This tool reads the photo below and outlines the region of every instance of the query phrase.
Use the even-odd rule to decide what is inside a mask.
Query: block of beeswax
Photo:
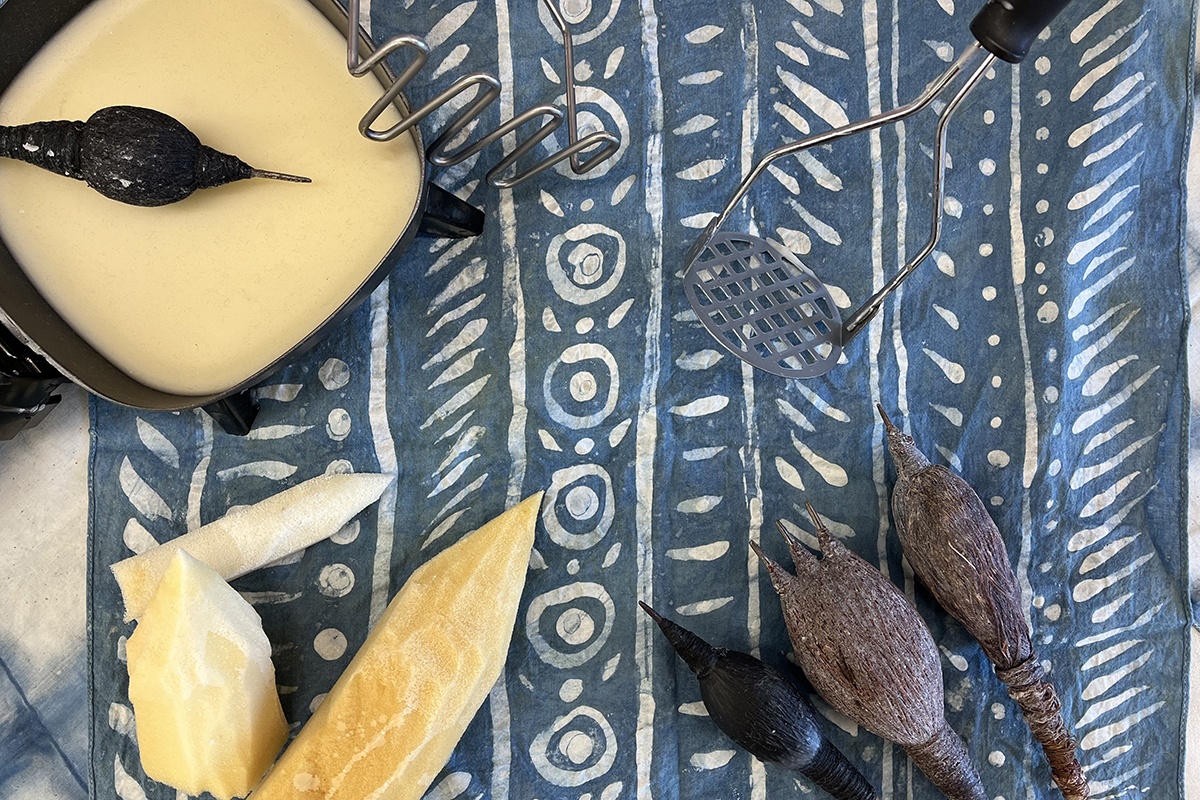
[[[227,582],[331,536],[368,505],[376,501],[393,479],[389,474],[337,474],[314,478],[147,551],[114,564],[111,568],[121,590],[128,622],[140,617],[175,552],[182,549],[212,568]]]
[[[445,764],[458,741],[502,672],[528,567],[541,493],[530,497],[419,567],[395,596],[341,677],[254,794],[251,800],[418,800]]]
[[[255,610],[212,569],[183,551],[175,552],[145,612],[127,644],[129,687],[143,769],[149,777],[193,796],[206,791],[221,800],[246,796],[262,777],[286,741],[289,732],[277,693],[270,644]]]

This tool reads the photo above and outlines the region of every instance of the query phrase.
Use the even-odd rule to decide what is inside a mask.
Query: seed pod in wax
[[[802,693],[781,673],[749,654],[712,646],[695,634],[658,614],[647,603],[639,602],[640,606],[658,625],[673,648],[698,678],[703,702],[712,720],[732,740],[763,762],[801,773],[838,800],[875,800],[876,794],[865,778],[823,734],[816,713]]]
[[[929,780],[951,800],[988,800],[978,775],[970,761],[961,738],[949,727],[944,715],[943,681],[939,654],[929,630],[911,602],[877,570],[833,538],[810,504],[806,505],[817,529],[822,557],[819,561],[796,539],[782,529],[798,574],[793,575],[766,555],[755,542],[750,544],[766,568],[780,599],[787,628],[798,663],[815,689],[830,705],[875,734],[901,745]]]
[[[942,465],[933,465],[915,445],[913,438],[898,429],[879,406],[886,429],[887,444],[898,474],[892,497],[892,507],[898,533],[907,561],[937,601],[976,638],[1023,714],[1036,740],[1042,745],[1056,783],[1066,800],[1087,800],[1091,793],[1076,754],[1076,743],[1062,718],[1060,702],[1053,686],[1045,678],[1038,654],[1032,648],[1029,629],[1021,610],[1021,595],[1002,537],[979,497],[965,480]]]
[[[106,197],[126,204],[149,207],[167,205],[184,199],[198,189],[210,188],[253,177],[307,183],[308,178],[254,169],[237,158],[206,146],[177,119],[156,110],[130,106],[111,106],[95,112],[87,121],[52,121],[0,127],[0,156],[16,159],[86,183]]]

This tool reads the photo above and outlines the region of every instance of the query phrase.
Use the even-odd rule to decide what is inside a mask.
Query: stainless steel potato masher
[[[494,76],[484,72],[476,72],[463,76],[418,109],[401,115],[401,119],[389,128],[381,130],[371,127],[386,110],[395,109],[394,101],[426,64],[430,53],[429,45],[416,35],[402,34],[390,38],[363,59],[354,32],[367,41],[371,39],[360,26],[362,0],[348,0],[348,17],[352,21],[347,43],[347,68],[356,77],[367,75],[382,61],[403,48],[412,51],[412,60],[384,92],[359,123],[360,134],[374,141],[389,141],[405,133],[434,112],[475,87],[483,88],[453,119],[428,147],[426,158],[433,165],[446,168],[461,163],[495,142],[537,120],[545,121],[486,173],[486,182],[497,188],[511,188],[566,160],[576,175],[585,174],[617,152],[620,142],[616,135],[604,130],[594,131],[581,137],[577,124],[573,45],[571,32],[557,0],[542,0],[563,39],[565,62],[565,110],[553,104],[541,104],[529,108],[454,152],[448,152],[452,143],[469,133],[486,108],[501,95],[501,84]],[[568,143],[523,171],[515,170],[506,176],[515,163],[558,129],[565,119],[568,126]]]
[[[827,373],[838,361],[845,347],[876,315],[886,299],[934,249],[941,233],[946,131],[951,116],[997,58],[1012,63],[1022,62],[1036,38],[1070,0],[989,0],[969,26],[976,39],[947,70],[910,103],[872,117],[852,123],[774,149],[757,162],[719,214],[706,227],[686,254],[684,285],[689,302],[701,322],[726,350],[758,368],[781,377],[810,378]],[[788,155],[900,121],[924,109],[956,81],[957,87],[941,114],[936,127],[932,225],[928,240],[901,270],[844,321],[823,283],[780,243],[750,235],[720,230],[730,214],[772,162]]]

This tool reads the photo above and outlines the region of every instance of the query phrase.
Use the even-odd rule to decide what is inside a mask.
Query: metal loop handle
[[[756,181],[775,160],[815,147],[833,142],[852,135],[882,127],[914,115],[928,106],[961,74],[967,71],[973,62],[988,55],[981,45],[974,41],[947,70],[928,85],[921,95],[909,103],[871,117],[822,132],[771,150],[758,161],[739,185],[722,210],[707,224],[686,254],[684,263],[687,268],[696,260]],[[984,58],[985,67],[991,64],[991,59]],[[971,85],[978,79],[973,78]]]
[[[422,38],[408,34],[394,36],[372,52],[365,60],[360,57],[355,31],[373,45],[369,36],[359,25],[361,0],[349,0],[350,33],[347,37],[347,68],[354,77],[364,76],[390,55],[404,48],[414,50],[412,60],[358,123],[360,134],[373,141],[389,141],[406,132],[432,113],[472,87],[483,86],[482,92],[460,111],[426,149],[426,158],[430,163],[443,167],[456,165],[480,152],[491,144],[535,119],[549,119],[486,174],[487,183],[498,188],[511,188],[567,159],[576,174],[585,174],[615,153],[619,147],[619,138],[603,129],[579,139],[576,123],[572,44],[569,29],[554,0],[544,0],[563,36],[566,56],[566,89],[567,112],[555,105],[543,104],[524,111],[472,143],[463,145],[456,153],[446,153],[450,143],[466,130],[500,94],[501,84],[494,76],[483,72],[475,72],[462,77],[418,109],[402,116],[400,121],[384,131],[371,127],[427,63],[430,49]],[[556,131],[562,124],[565,115],[568,119],[569,144],[522,172],[518,171],[509,178],[500,177],[519,159]],[[599,147],[595,154],[581,160],[580,153]]]

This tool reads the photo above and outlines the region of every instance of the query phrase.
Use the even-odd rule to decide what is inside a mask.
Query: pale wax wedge
[[[395,596],[344,673],[257,790],[251,800],[418,800],[445,764],[458,741],[502,672],[528,567],[541,493],[529,498],[419,567]]]
[[[207,791],[220,800],[244,796],[258,783],[286,741],[289,733],[277,692],[270,645],[256,611],[214,571],[182,550],[176,552],[127,646],[130,699],[133,705],[141,762],[148,777],[194,796]]]
[[[363,509],[378,499],[393,480],[392,476],[376,474],[339,474],[314,478],[147,551],[112,565],[111,569],[120,587],[125,607],[125,621],[129,622],[141,616],[175,552],[181,549],[210,566],[227,582],[331,536]]]

